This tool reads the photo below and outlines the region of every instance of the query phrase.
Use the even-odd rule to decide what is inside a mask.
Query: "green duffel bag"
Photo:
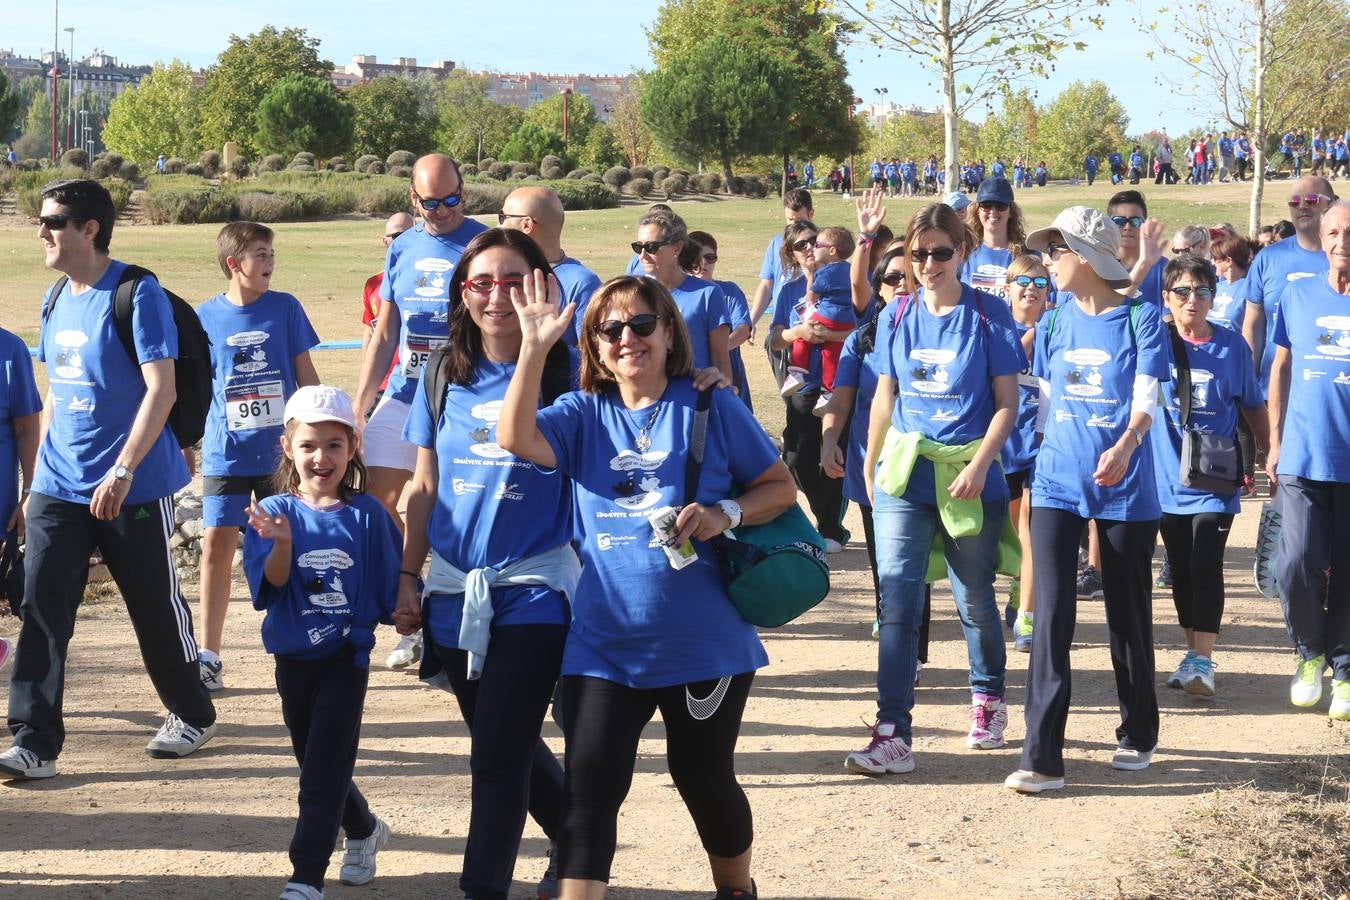
[[[708,542],[718,552],[727,582],[729,596],[744,619],[758,627],[773,628],[786,624],[819,604],[828,593],[830,584],[823,539],[796,503],[769,523],[741,527]]]

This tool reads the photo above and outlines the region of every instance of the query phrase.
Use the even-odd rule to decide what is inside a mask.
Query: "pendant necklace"
[[[637,451],[641,454],[645,454],[652,446],[652,442],[648,432],[654,425],[659,414],[662,404],[658,401],[646,423],[640,427],[637,435],[634,440],[634,445]]]

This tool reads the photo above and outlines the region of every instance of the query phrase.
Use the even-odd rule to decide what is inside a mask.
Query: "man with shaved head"
[[[563,206],[557,194],[550,187],[520,187],[508,195],[498,216],[499,223],[504,227],[520,230],[531,237],[539,246],[552,267],[560,287],[560,304],[576,303],[571,329],[563,338],[573,347],[577,346],[581,333],[581,321],[591,295],[601,284],[599,277],[580,262],[568,256],[562,248],[561,239],[565,216]]]
[[[399,363],[389,378],[387,389],[366,423],[362,444],[368,475],[367,491],[381,501],[402,527],[396,508],[403,490],[415,467],[416,447],[403,438],[403,429],[424,367],[431,353],[447,343],[449,332],[449,287],[453,270],[471,239],[487,228],[463,214],[462,182],[457,162],[443,154],[428,154],[418,159],[412,171],[410,190],[411,204],[423,221],[390,242],[380,293],[383,306],[364,355],[355,407],[363,413],[369,408],[397,350]],[[393,667],[407,666],[420,657],[421,633],[403,638],[386,662]]]
[[[1245,283],[1247,304],[1243,324],[1243,332],[1257,365],[1258,380],[1264,390],[1268,390],[1275,345],[1267,339],[1273,331],[1277,311],[1290,284],[1302,279],[1318,276],[1327,271],[1328,265],[1326,254],[1322,252],[1320,229],[1323,214],[1336,199],[1329,181],[1322,177],[1309,176],[1297,180],[1292,184],[1289,202],[1289,218],[1295,225],[1295,234],[1266,247],[1256,255]]]

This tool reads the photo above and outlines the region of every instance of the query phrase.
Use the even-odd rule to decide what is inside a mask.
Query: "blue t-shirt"
[[[888,334],[891,318],[885,306],[876,311],[877,319],[875,326],[864,326],[857,329],[845,340],[836,371],[835,388],[851,387],[856,389],[852,415],[843,448],[845,457],[843,493],[846,498],[867,507],[872,506],[872,498],[866,493],[864,469],[871,408],[876,389],[880,364],[889,340]],[[861,341],[870,333],[873,344],[873,351],[862,356]]]
[[[1039,382],[1031,372],[1030,363],[1018,376],[1019,392],[1019,403],[1014,427],[1005,443],[1002,453],[1003,466],[1006,473],[1011,474],[1029,470],[1034,464],[1038,449],[1036,434],[1036,419],[1039,408]],[[1013,320],[1019,339],[1034,327]]]
[[[576,260],[566,256],[562,261],[552,266],[560,290],[559,305],[564,308],[568,303],[576,303],[571,326],[563,338],[574,349],[580,340],[583,317],[592,294],[602,283],[598,275]]]
[[[625,274],[630,275],[644,275],[645,272],[641,264],[641,259],[639,254],[634,254],[629,261]]]
[[[40,447],[32,491],[76,503],[89,503],[96,488],[111,473],[147,391],[139,365],[161,359],[176,359],[179,348],[170,302],[154,277],[139,280],[133,299],[132,330],[138,361],[131,361],[118,335],[112,313],[112,297],[126,264],[112,259],[105,274],[84,295],[72,296],[68,282],[57,299],[44,298],[44,308],[52,309],[41,329],[37,358],[48,364],[49,393],[52,401],[51,420]],[[137,467],[124,507],[171,495],[189,482],[189,474],[172,431],[167,423]]]
[[[1264,391],[1268,391],[1270,367],[1274,354],[1273,334],[1283,296],[1290,285],[1299,280],[1324,273],[1329,269],[1328,257],[1320,250],[1310,251],[1300,247],[1296,236],[1291,236],[1266,247],[1257,253],[1245,281],[1246,302],[1262,305],[1265,316],[1266,340],[1258,380]]]
[[[1142,154],[1138,152],[1132,152],[1130,156],[1130,163],[1132,167],[1141,168],[1144,164],[1144,158]]]
[[[1114,152],[1108,155],[1108,161],[1113,168],[1119,167],[1122,161],[1122,157],[1120,153]]]
[[[279,439],[284,429],[284,405],[296,388],[295,358],[320,343],[299,301],[288,293],[268,291],[247,305],[238,306],[221,293],[199,305],[196,312],[210,340],[213,377],[211,405],[203,441],[202,472],[208,476],[258,476],[272,473],[280,453]]]
[[[870,177],[874,180],[878,179],[882,177],[882,167],[880,163],[874,161],[869,167]]]
[[[14,420],[40,412],[42,404],[36,386],[31,358],[22,339],[7,330],[0,329],[0,377],[4,378],[0,390],[0,525],[9,520],[18,502],[20,477],[17,442],[14,426]]]
[[[725,296],[717,284],[687,275],[683,282],[670,293],[682,314],[688,329],[696,368],[706,368],[713,364],[710,351],[709,336],[717,328],[730,326],[730,319],[727,313]]]
[[[463,222],[449,234],[431,235],[421,223],[401,235],[389,246],[380,297],[395,304],[400,322],[398,363],[389,379],[385,396],[407,403],[411,402],[424,366],[431,352],[445,345],[449,332],[449,286],[454,268],[471,240],[487,228],[476,220],[465,218]]]
[[[1098,158],[1094,155],[1089,154],[1085,159],[1084,164],[1086,172],[1095,173],[1098,169],[1099,165]]]
[[[801,323],[801,310],[800,306],[805,297],[807,285],[805,274],[799,274],[795,279],[780,286],[775,294],[771,330],[775,327],[791,328]],[[808,357],[807,371],[803,378],[802,392],[807,392],[818,389],[821,384],[823,365],[818,345],[814,345]]]
[[[961,269],[959,280],[973,288],[1003,298],[1006,294],[1006,272],[1014,257],[1010,249],[992,248],[982,243],[968,256]]]
[[[689,378],[672,379],[657,405],[637,410],[626,410],[614,390],[600,394],[570,393],[539,413],[538,424],[556,454],[559,469],[572,479],[574,504],[580,522],[582,569],[561,674],[596,677],[643,690],[745,673],[767,664],[767,656],[752,625],[743,619],[729,599],[715,550],[695,540],[698,561],[678,571],[671,567],[646,518],[653,509],[684,504],[686,461],[697,395]],[[706,505],[734,494],[760,477],[778,460],[778,453],[754,418],[729,391],[714,391],[696,500]],[[644,425],[652,445],[639,454],[634,443]]]
[[[1230,282],[1222,278],[1217,279],[1215,295],[1212,307],[1207,317],[1209,322],[1223,325],[1241,334],[1245,310],[1246,277]]]
[[[1088,315],[1073,300],[1045,314],[1038,323],[1032,370],[1038,379],[1050,381],[1050,405],[1033,477],[1033,507],[1059,508],[1083,517],[1120,521],[1146,521],[1160,518],[1152,460],[1146,448],[1138,447],[1132,454],[1124,477],[1113,486],[1098,487],[1092,479],[1102,453],[1118,441],[1129,423],[1136,373],[1165,380],[1169,377],[1170,353],[1159,307],[1143,302],[1124,303],[1098,316]],[[1130,306],[1135,306],[1132,324]]]
[[[1245,159],[1250,151],[1250,144],[1248,140],[1243,138],[1236,141],[1235,152],[1236,158]]]
[[[1256,380],[1250,349],[1240,334],[1229,329],[1216,327],[1209,340],[1198,344],[1183,340],[1190,368],[1191,388],[1191,405],[1188,430],[1221,435],[1236,439],[1238,427],[1238,408],[1261,409],[1263,402]],[[1162,386],[1166,406],[1156,411],[1147,438],[1153,460],[1162,511],[1169,514],[1190,515],[1206,512],[1237,514],[1240,510],[1240,495],[1236,492],[1226,497],[1180,484],[1180,467],[1182,436],[1180,421],[1181,415],[1176,368],[1174,363],[1171,367],[1172,380]]]
[[[441,557],[462,571],[484,567],[497,569],[568,542],[571,536],[571,496],[568,481],[556,470],[544,469],[509,454],[496,443],[496,428],[503,398],[516,364],[480,360],[473,385],[448,384],[444,416],[434,425],[424,386],[419,386],[404,431],[404,438],[419,447],[437,451],[438,487],[427,530],[431,546]],[[567,601],[561,594],[544,586],[507,586],[493,589],[493,625],[566,624],[569,618]],[[457,647],[465,595],[432,594],[426,605],[423,618],[432,637],[442,646]]]
[[[774,294],[788,278],[790,273],[784,273],[781,251],[783,239],[783,235],[781,231],[774,235],[767,246],[763,257],[759,276],[761,280],[767,280],[772,282]]]
[[[1233,156],[1233,142],[1230,138],[1224,137],[1218,141],[1219,151],[1221,156]]]
[[[355,666],[367,668],[377,623],[391,624],[396,604],[403,538],[394,520],[377,500],[365,494],[354,494],[347,503],[318,511],[294,495],[281,493],[261,500],[259,505],[272,516],[286,515],[291,525],[293,558],[288,583],[278,588],[264,578],[265,562],[275,542],[261,538],[251,527],[245,534],[244,569],[255,609],[267,611],[262,626],[263,644],[268,653],[292,659],[311,660],[326,658],[350,643],[356,650]]]
[[[1324,276],[1296,281],[1285,290],[1272,342],[1291,351],[1291,375],[1277,473],[1311,480],[1350,483],[1350,298],[1334,292]]]
[[[1006,178],[1006,165],[1000,160],[996,160],[992,165],[991,169],[993,177],[1002,178]]]
[[[717,281],[713,282],[722,289],[726,303],[726,309],[730,325],[733,331],[741,327],[750,325],[749,310],[747,299],[742,289],[734,281]],[[753,410],[751,392],[740,346],[730,349],[732,371],[730,375],[733,385],[738,389],[740,398],[749,409]]]
[[[1160,258],[1149,271],[1139,288],[1137,299],[1145,301],[1162,311],[1166,309],[1163,299],[1163,274],[1169,260],[1165,258]]]
[[[905,305],[896,304],[896,315],[879,363],[879,372],[895,380],[899,392],[892,416],[892,426],[901,433],[916,432],[946,445],[959,445],[984,437],[994,414],[993,377],[1020,373],[1028,364],[1007,305],[997,298],[963,285],[960,303],[946,315],[936,316],[927,309],[921,288]],[[914,502],[935,504],[935,486],[931,461],[921,457],[916,462],[904,497]],[[989,503],[1009,496],[1000,466],[990,466],[981,499]]]

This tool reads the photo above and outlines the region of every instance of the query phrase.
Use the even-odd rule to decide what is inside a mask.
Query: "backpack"
[[[202,439],[212,397],[212,369],[210,353],[211,342],[194,309],[184,299],[161,286],[170,303],[178,341],[178,355],[174,366],[176,399],[167,419],[181,449],[193,447]],[[133,365],[139,370],[140,365],[132,331],[132,323],[135,289],[143,277],[156,278],[153,272],[138,266],[126,265],[113,294],[113,322],[119,338]],[[53,286],[42,312],[44,330],[52,308],[69,281],[68,276],[62,276]]]
[[[551,405],[559,396],[574,389],[570,352],[566,344],[560,341],[550,349],[541,378],[541,407]],[[434,424],[438,427],[443,415],[448,396],[449,382],[446,371],[446,362],[451,349],[447,346],[433,351],[428,359],[422,376],[426,383],[427,404]]]

